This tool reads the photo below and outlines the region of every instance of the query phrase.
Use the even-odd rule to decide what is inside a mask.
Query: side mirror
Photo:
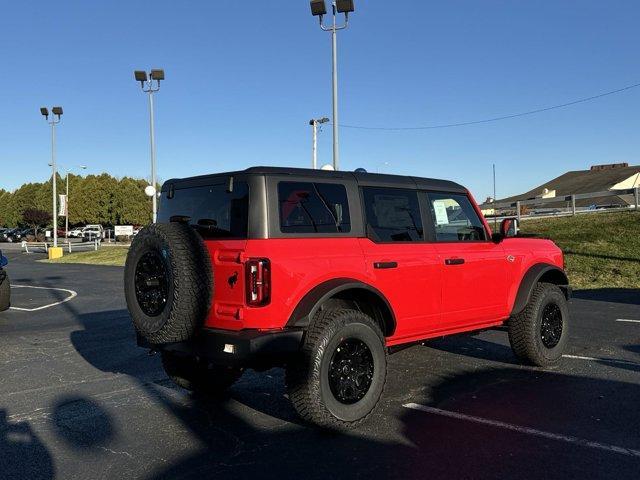
[[[505,238],[517,236],[519,232],[519,222],[517,218],[507,218],[503,219],[500,225],[500,234]]]

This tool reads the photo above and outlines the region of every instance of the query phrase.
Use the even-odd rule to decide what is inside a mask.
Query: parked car
[[[493,233],[467,188],[451,181],[388,175],[282,168],[256,167],[243,171],[167,181],[162,188],[158,222],[142,230],[134,239],[125,266],[125,296],[140,346],[160,352],[165,372],[177,385],[201,393],[217,394],[232,385],[247,368],[266,370],[276,366],[284,366],[289,399],[302,418],[325,428],[355,427],[374,411],[385,388],[388,354],[400,347],[436,337],[506,325],[512,350],[525,363],[545,367],[560,360],[568,339],[569,315],[567,302],[570,292],[561,250],[551,241],[517,236],[516,219],[504,219],[499,232]]]
[[[8,260],[2,253],[0,250],[0,312],[9,309],[10,305],[10,280],[8,275],[4,268],[8,265]]]
[[[5,231],[0,234],[0,241],[5,242],[12,243],[17,242],[22,240],[22,234],[23,230],[19,228],[14,228],[10,229],[3,230]]]
[[[102,225],[87,225],[82,231],[82,238],[86,241],[92,241],[96,239],[102,239],[104,235],[104,230]]]
[[[79,228],[81,227],[77,228],[76,228],[69,230],[69,237],[72,238],[82,238],[83,234],[83,228]]]

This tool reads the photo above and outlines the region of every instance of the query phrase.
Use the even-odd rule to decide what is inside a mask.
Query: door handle
[[[374,262],[374,268],[377,269],[384,269],[397,268],[397,262],[393,261],[390,261],[386,262]]]
[[[445,259],[445,264],[448,265],[460,265],[465,263],[465,260],[462,258],[448,258],[450,259]]]

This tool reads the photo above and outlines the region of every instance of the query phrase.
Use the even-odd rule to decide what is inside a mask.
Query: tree
[[[34,233],[37,238],[37,236],[39,227],[48,225],[51,220],[52,215],[46,211],[32,208],[29,208],[24,211],[23,216],[23,220],[25,224],[34,229]]]
[[[105,226],[120,224],[147,225],[151,219],[151,201],[144,193],[144,189],[148,184],[146,180],[125,177],[120,180],[106,173],[98,175],[90,175],[83,177],[71,174],[69,178],[69,219],[70,225],[89,224],[101,224]],[[0,226],[16,226],[29,223],[24,218],[24,214],[27,210],[52,211],[52,185],[50,178],[42,183],[26,183],[13,192],[0,191]],[[57,175],[57,189],[60,194],[65,193],[65,179]]]

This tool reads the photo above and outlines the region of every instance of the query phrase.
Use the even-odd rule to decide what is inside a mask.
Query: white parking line
[[[457,412],[449,411],[413,403],[403,405],[403,407],[460,420],[467,421],[513,431],[524,434],[531,435],[552,440],[565,442],[584,447],[635,457],[640,457],[640,450],[636,450],[602,443],[584,439],[568,435],[558,434],[527,427],[515,425],[504,422],[464,414]]]
[[[11,285],[11,288],[27,288],[43,290],[48,290],[59,291],[64,292],[70,295],[63,300],[35,308],[10,307],[11,310],[30,312],[33,312],[53,307],[67,302],[71,300],[77,296],[77,292],[70,290],[61,288],[43,287],[36,286],[18,285]]]
[[[640,320],[626,319],[616,319],[617,322],[637,323],[640,323]]]
[[[625,365],[629,365],[640,366],[640,363],[631,361],[617,359],[598,357],[581,356],[575,355],[570,355],[566,354],[561,357],[565,358],[582,360],[589,361],[594,361],[608,363]]]

